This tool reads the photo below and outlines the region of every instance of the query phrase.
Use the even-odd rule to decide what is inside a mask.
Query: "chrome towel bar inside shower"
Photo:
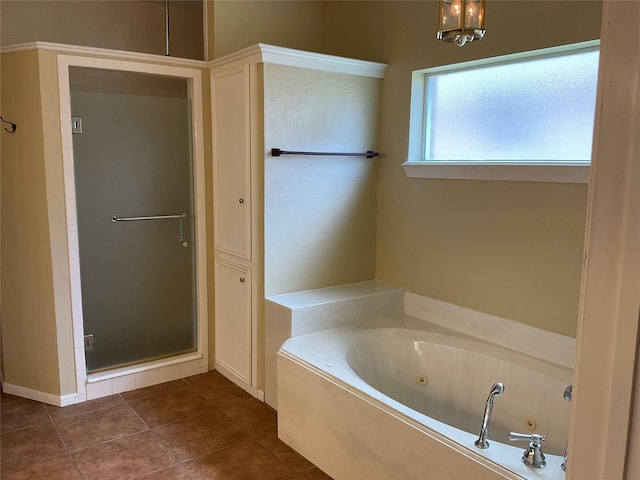
[[[135,221],[156,220],[179,219],[179,242],[185,249],[188,245],[184,238],[183,219],[187,218],[187,213],[181,213],[179,214],[156,215],[148,216],[124,217],[120,217],[114,216],[110,219],[113,223],[125,221]]]
[[[157,215],[148,216],[126,217],[121,217],[113,216],[111,219],[112,222],[127,221],[134,221],[153,220],[176,219],[183,219],[187,217],[187,213],[181,213],[179,214]]]

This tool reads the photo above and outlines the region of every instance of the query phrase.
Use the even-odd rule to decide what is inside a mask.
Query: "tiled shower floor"
[[[96,480],[196,480],[205,479],[230,480],[331,480],[328,476],[283,443],[277,437],[277,420],[275,410],[254,398],[216,372],[208,373],[61,408],[1,393],[0,476],[1,480],[65,480],[69,479]]]

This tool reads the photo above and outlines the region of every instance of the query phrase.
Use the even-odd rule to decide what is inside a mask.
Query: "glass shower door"
[[[86,351],[87,372],[95,372],[196,350],[195,275],[193,222],[190,108],[184,83],[184,96],[169,88],[152,88],[142,94],[132,94],[131,90],[140,90],[141,78],[116,83],[115,93],[112,86],[103,91],[74,90],[72,81],[71,101],[75,127],[83,132],[73,134],[74,159],[84,331]]]

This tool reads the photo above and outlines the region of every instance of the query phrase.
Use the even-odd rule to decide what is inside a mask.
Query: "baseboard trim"
[[[3,392],[10,394],[41,402],[60,407],[71,405],[78,403],[79,399],[77,394],[57,395],[7,383],[3,383],[2,388]]]
[[[222,375],[250,394],[256,399],[258,394],[257,386],[251,385],[248,380],[233,369],[224,365],[224,363],[216,360],[215,366],[215,370]]]

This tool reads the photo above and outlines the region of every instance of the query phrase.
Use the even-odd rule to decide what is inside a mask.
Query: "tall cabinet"
[[[257,80],[257,69],[255,65],[242,60],[229,62],[211,69],[213,143],[215,275],[215,365],[217,370],[253,395],[257,396],[257,360],[259,295],[262,289],[260,275],[261,265],[260,256],[259,213],[261,209],[258,192],[260,178],[252,142],[256,134],[251,127],[252,116],[256,116],[257,104],[254,85]]]
[[[271,148],[349,151],[374,148],[381,81],[385,65],[259,44],[211,62],[214,198],[215,326],[215,366],[218,371],[253,395],[261,397],[265,387],[265,344],[264,297],[269,295],[371,279],[375,274],[375,196],[378,164],[370,160],[324,159],[326,163],[314,164],[303,158],[271,157]]]

